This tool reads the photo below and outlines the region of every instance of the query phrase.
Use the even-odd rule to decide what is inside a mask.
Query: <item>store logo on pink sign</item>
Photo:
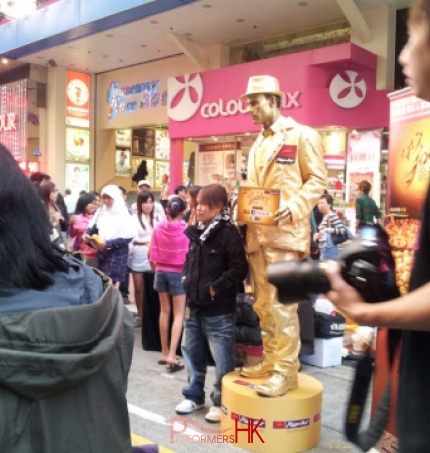
[[[169,96],[168,109],[168,117],[179,122],[186,121],[193,117],[198,110],[202,101],[204,90],[203,81],[200,74],[188,74],[175,78],[170,78],[168,81],[168,92]]]
[[[348,70],[340,74],[337,74],[331,81],[329,89],[330,96],[333,102],[340,107],[348,109],[355,108],[363,102],[366,96],[367,89],[365,80],[359,76],[357,72]]]

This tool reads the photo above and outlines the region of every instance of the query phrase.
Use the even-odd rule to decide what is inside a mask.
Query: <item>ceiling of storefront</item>
[[[200,49],[219,43],[231,46],[254,41],[345,20],[344,16],[336,0],[211,0],[201,0],[191,4],[81,39],[37,53],[29,55],[21,61],[41,65],[56,65],[92,73],[98,73],[176,55],[182,52],[167,34],[172,33],[186,38],[193,47]],[[356,0],[356,4],[362,11],[383,5],[388,5],[397,9],[407,7],[412,0]],[[20,62],[11,62],[7,65],[0,64],[0,72],[7,70]]]

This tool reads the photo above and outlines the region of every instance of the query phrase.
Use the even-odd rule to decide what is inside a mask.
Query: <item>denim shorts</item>
[[[164,271],[156,271],[155,275],[154,284],[154,290],[160,292],[166,292],[172,295],[181,295],[185,294],[185,290],[181,282],[181,273]]]

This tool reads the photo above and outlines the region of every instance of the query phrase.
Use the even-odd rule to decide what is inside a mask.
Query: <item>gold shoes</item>
[[[288,391],[295,390],[298,388],[297,378],[292,378],[275,371],[271,377],[263,384],[260,384],[255,387],[256,392],[261,395],[271,397],[275,397],[282,396],[288,393]]]
[[[239,373],[241,376],[253,379],[254,378],[258,378],[267,376],[271,375],[274,371],[274,366],[273,364],[269,364],[266,362],[262,361],[261,363],[255,366],[243,367],[241,369]]]

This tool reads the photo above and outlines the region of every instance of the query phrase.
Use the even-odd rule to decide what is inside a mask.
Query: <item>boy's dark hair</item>
[[[371,189],[371,184],[366,180],[362,180],[359,184],[358,188],[366,195],[368,195]]]
[[[85,209],[87,205],[94,202],[96,198],[94,194],[88,193],[84,193],[86,194],[81,195],[78,200],[76,206],[74,214],[78,215],[81,214],[85,214]]]
[[[224,187],[217,184],[211,184],[201,188],[200,192],[198,194],[200,204],[205,205],[212,209],[220,207],[222,209],[226,207],[228,203],[228,197],[226,189]]]
[[[330,206],[333,206],[333,197],[329,194],[324,194],[319,198],[321,199],[325,199]]]
[[[185,190],[186,192],[186,187],[184,185],[180,185],[176,187],[174,191],[174,192],[177,196],[179,193],[180,192]]]
[[[169,199],[167,203],[166,210],[166,211],[169,216],[173,219],[175,219],[180,215],[186,210],[186,204],[182,198],[178,196],[174,196],[170,198]]]
[[[146,228],[144,224],[143,225],[142,216],[143,212],[142,208],[142,204],[146,202],[149,198],[154,202],[154,196],[151,190],[144,190],[137,194],[137,214],[138,220],[143,229],[146,230]],[[155,206],[154,204],[154,209],[151,211],[150,216],[150,221],[151,227],[154,227],[154,221],[153,223],[154,217]]]
[[[94,195],[96,197],[100,197],[100,193],[94,190],[95,191],[90,191],[89,194]]]
[[[67,195],[71,195],[71,193],[72,193],[70,189],[66,188],[65,190],[65,194]]]
[[[48,217],[33,185],[20,169],[17,163],[8,150],[0,143],[0,204],[2,208],[0,212],[0,294],[5,295],[16,289],[26,289],[43,290],[54,283],[50,275],[57,271],[67,272],[68,266],[61,256],[55,254],[49,238],[50,226]]]

